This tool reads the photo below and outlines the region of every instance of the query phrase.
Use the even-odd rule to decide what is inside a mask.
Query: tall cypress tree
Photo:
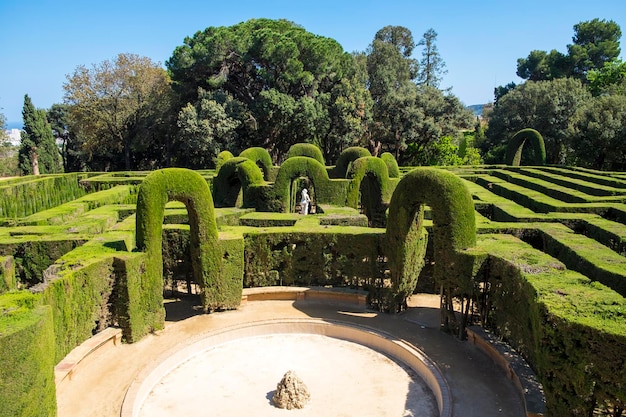
[[[29,96],[25,95],[24,100],[24,104],[22,113],[23,117],[24,127],[21,136],[21,143],[18,155],[18,161],[20,170],[24,175],[35,174],[44,174],[62,172],[59,150],[56,146],[52,130],[47,120],[45,110],[35,108]]]

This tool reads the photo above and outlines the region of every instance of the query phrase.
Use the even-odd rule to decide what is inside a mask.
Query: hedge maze
[[[169,169],[152,172],[90,173],[21,177],[0,182],[0,416],[56,416],[53,366],[81,342],[110,325],[121,327],[125,341],[131,343],[164,325],[163,296],[180,281],[198,295],[206,312],[237,308],[243,287],[282,285],[345,287],[366,290],[371,307],[394,313],[406,308],[406,299],[416,289],[442,294],[442,328],[463,338],[465,326],[475,322],[494,331],[527,359],[544,385],[549,416],[620,415],[626,404],[626,213],[626,174],[553,166],[476,166],[445,169],[398,167],[390,154],[374,158],[365,149],[348,148],[334,166],[326,165],[312,145],[299,144],[281,166],[272,166],[266,150],[253,148],[237,156],[222,152],[217,170],[196,171]],[[319,211],[306,217],[297,213],[297,195],[305,184],[310,190]]]

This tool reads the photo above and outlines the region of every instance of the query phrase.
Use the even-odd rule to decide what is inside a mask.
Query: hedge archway
[[[208,185],[204,178],[197,172],[182,168],[168,168],[155,171],[146,176],[139,188],[136,219],[136,245],[139,250],[146,252],[146,269],[143,276],[142,294],[145,313],[154,315],[157,325],[162,326],[164,318],[163,297],[162,227],[166,202],[174,200],[183,202],[187,208],[190,227],[191,256],[194,279],[201,288],[201,298],[205,311],[234,308],[240,304],[242,289],[241,283],[233,282],[224,282],[221,272],[221,253],[219,249],[218,234],[212,196]]]
[[[387,165],[389,178],[400,178],[400,172],[398,164],[393,154],[389,152],[385,152],[380,155],[380,159],[382,159],[385,163]]]
[[[346,175],[351,181],[348,188],[347,203],[348,207],[358,208],[359,198],[359,192],[362,180],[367,175],[371,175],[377,182],[381,191],[381,201],[387,192],[388,182],[389,179],[387,166],[383,160],[379,158],[369,156],[356,159],[352,164]]]
[[[288,152],[287,159],[300,156],[303,156],[315,159],[323,166],[325,166],[325,161],[322,152],[319,147],[313,144],[309,143],[296,143],[290,147]]]
[[[249,196],[248,189],[251,185],[256,185],[263,182],[263,173],[256,163],[251,159],[244,157],[235,157],[225,161],[214,179],[213,185],[214,201],[216,207],[236,207],[239,194],[241,190],[243,195],[242,207],[253,207],[254,203]]]
[[[534,165],[545,165],[546,159],[545,143],[540,133],[532,128],[527,128],[519,131],[512,137],[508,143],[506,151],[506,159],[505,164],[513,166],[519,166],[521,162],[522,152],[526,143],[529,142],[533,150],[534,159],[530,162]]]
[[[390,308],[397,311],[405,307],[407,297],[412,294],[422,267],[427,241],[423,226],[424,205],[431,206],[433,222],[433,241],[435,265],[434,273],[435,279],[444,289],[444,298],[449,298],[453,295],[446,289],[453,286],[464,286],[463,280],[473,280],[467,268],[468,259],[459,252],[476,245],[476,232],[474,206],[471,194],[461,179],[452,173],[438,169],[428,168],[418,168],[405,175],[397,185],[390,202],[386,234],[389,265],[393,287],[391,298],[389,302]]]
[[[269,182],[269,178],[273,165],[272,159],[269,153],[265,148],[259,147],[253,147],[245,150],[240,153],[239,157],[247,158],[253,161],[263,172],[263,179]]]
[[[291,185],[294,180],[299,177],[308,177],[312,182],[316,190],[316,195],[319,203],[327,202],[326,197],[329,179],[328,174],[324,166],[318,160],[308,157],[298,156],[287,159],[281,166],[278,172],[276,180],[274,184],[274,190],[276,197],[281,203],[283,212],[288,212],[290,205],[291,189]]]
[[[349,147],[342,151],[337,160],[336,165],[333,171],[333,178],[345,178],[350,164],[354,161],[362,157],[367,157],[371,156],[370,151],[365,148],[361,147],[353,146],[354,147]]]

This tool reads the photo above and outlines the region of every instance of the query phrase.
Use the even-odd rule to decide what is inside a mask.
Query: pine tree
[[[445,69],[445,63],[440,55],[436,44],[437,32],[431,28],[424,33],[423,39],[418,42],[417,46],[424,46],[420,63],[420,70],[418,80],[420,84],[437,88],[438,87],[443,75],[448,72]]]
[[[59,150],[56,146],[52,130],[47,120],[45,110],[35,108],[29,96],[25,95],[22,114],[23,116],[24,128],[21,134],[21,143],[18,155],[18,162],[20,170],[24,175],[34,174],[35,175],[62,172]]]

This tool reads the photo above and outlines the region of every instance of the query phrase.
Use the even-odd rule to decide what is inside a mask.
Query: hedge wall
[[[38,297],[28,292],[14,292],[0,295],[0,366],[0,417],[53,417],[57,415],[54,374],[55,356],[54,333],[50,306],[40,305]]]
[[[80,186],[79,182],[81,178],[86,177],[86,174],[72,173],[67,174],[57,174],[49,175],[20,177],[21,181],[17,183],[14,182],[8,185],[5,183],[0,183],[0,218],[9,218],[24,217],[39,211],[51,208],[78,198],[85,194],[84,188]]]
[[[296,227],[288,230],[275,228],[270,230],[249,230],[244,234],[245,246],[245,275],[244,286],[249,287],[280,285],[311,286],[334,286],[373,289],[382,282],[385,267],[382,261],[382,247],[384,243],[384,235],[381,229],[334,226],[330,229],[312,231]]]
[[[17,284],[15,276],[15,264],[13,256],[0,256],[0,294],[12,290],[16,289]]]
[[[626,367],[626,325],[626,300],[610,289],[574,271],[567,270],[562,263],[510,235],[480,235],[478,247],[490,253],[485,281],[487,290],[486,324],[495,329],[530,362],[543,384],[546,395],[548,416],[588,416],[599,405],[626,403],[626,374],[615,371]]]

